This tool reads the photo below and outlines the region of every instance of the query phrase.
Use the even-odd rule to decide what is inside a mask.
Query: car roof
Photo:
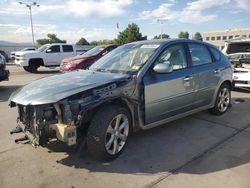
[[[71,45],[73,44],[63,43],[48,43],[46,44],[43,45]]]
[[[184,42],[199,43],[204,44],[215,47],[216,49],[216,47],[208,43],[201,41],[189,39],[172,38],[174,39],[156,39],[150,40],[138,41],[130,43],[131,44],[156,44],[163,45],[168,43],[177,42]]]
[[[104,47],[107,48],[105,47],[115,46],[119,46],[116,44],[111,44],[109,45],[98,45],[98,47]],[[96,45],[96,47],[97,47],[97,46]]]

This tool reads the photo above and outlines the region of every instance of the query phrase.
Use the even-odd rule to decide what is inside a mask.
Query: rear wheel
[[[34,65],[28,65],[30,66],[23,67],[25,71],[32,73],[36,73],[38,68],[38,66]]]
[[[125,108],[117,106],[111,106],[105,107],[98,111],[94,117],[92,121],[88,130],[87,137],[87,144],[88,150],[92,156],[102,161],[106,161],[111,160],[119,156],[122,152],[127,142],[130,130],[131,125],[131,120],[129,112]]]
[[[211,110],[212,113],[216,115],[221,115],[225,113],[228,109],[230,107],[231,101],[231,89],[229,85],[227,84],[222,84],[218,92],[216,100],[215,105]]]

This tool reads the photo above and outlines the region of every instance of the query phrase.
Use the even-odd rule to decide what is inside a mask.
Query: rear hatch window
[[[246,52],[250,52],[250,42],[237,42],[239,43],[234,43],[228,44],[227,54],[238,53]]]

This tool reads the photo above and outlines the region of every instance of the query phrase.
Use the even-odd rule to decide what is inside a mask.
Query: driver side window
[[[60,46],[58,45],[53,45],[55,46],[51,46],[47,51],[47,53],[59,53],[60,51]]]
[[[174,45],[166,48],[161,54],[156,61],[156,64],[162,63],[166,64],[164,63],[170,64],[173,68],[173,70],[177,70],[186,68],[187,66],[187,62],[185,52],[183,45],[179,44],[178,45]]]

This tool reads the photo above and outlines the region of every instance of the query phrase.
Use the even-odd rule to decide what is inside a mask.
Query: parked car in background
[[[78,52],[76,53],[83,54],[89,50],[83,49],[79,50],[76,51]]]
[[[4,56],[0,54],[0,81],[8,80],[9,76],[9,70],[6,69],[6,60]]]
[[[224,51],[227,55],[229,59],[233,66],[234,71],[233,75],[234,87],[239,88],[246,89],[250,90],[250,38],[237,38],[239,39],[234,39],[229,41],[226,43],[226,47]]]
[[[60,71],[64,72],[71,71],[77,69],[85,69],[91,65],[96,61],[114,49],[117,48],[118,45],[104,45],[100,46],[97,46],[86,52],[81,54],[74,57],[68,58],[63,59],[60,66]]]
[[[34,47],[30,47],[28,48],[24,48],[19,51],[15,51],[11,52],[10,58],[13,59],[15,59],[15,55],[17,52],[24,51],[33,51],[37,49]]]
[[[8,54],[6,52],[2,50],[0,50],[0,53],[5,59],[7,63],[9,60]]]
[[[69,44],[61,43],[54,43],[52,44],[47,44],[42,46],[36,50],[34,51],[24,51],[16,52],[15,59],[15,64],[24,68],[25,71],[30,72],[36,72],[37,70],[40,66],[49,67],[55,67],[60,66],[60,62],[65,58],[74,56],[78,54],[74,46]]]
[[[23,132],[26,136],[15,141],[29,139],[32,144],[37,146],[50,138],[55,138],[70,145],[82,145],[86,143],[89,151],[93,156],[101,160],[109,160],[119,156],[125,147],[131,131],[146,130],[200,111],[208,109],[217,116],[226,112],[230,106],[232,82],[232,70],[230,62],[217,48],[209,44],[198,41],[183,39],[164,40],[140,41],[120,46],[96,62],[86,70],[72,71],[68,73],[55,75],[38,80],[21,88],[10,96],[9,103],[11,107],[17,107],[19,114],[17,120],[18,126],[11,133]]]
[[[77,45],[76,47],[77,49],[75,50],[79,53],[77,54],[82,54],[90,50],[96,46],[88,45]]]

